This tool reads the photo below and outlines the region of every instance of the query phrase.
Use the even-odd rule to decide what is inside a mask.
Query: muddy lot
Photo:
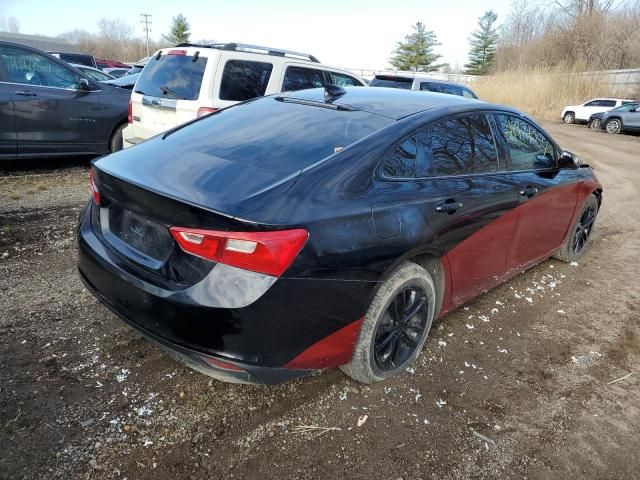
[[[0,175],[0,478],[99,478],[118,479],[225,478],[310,479],[325,478],[384,479],[515,478],[556,479],[560,478],[635,479],[640,471],[640,171],[640,137],[606,135],[575,126],[546,125],[559,142],[595,166],[606,193],[591,247],[574,267],[551,259],[436,322],[416,368],[387,383],[363,387],[334,370],[278,386],[225,385],[181,366],[123,324],[84,289],[76,273],[74,229],[79,211],[89,193],[86,162],[67,163],[60,170],[39,166],[26,171],[6,170]]]

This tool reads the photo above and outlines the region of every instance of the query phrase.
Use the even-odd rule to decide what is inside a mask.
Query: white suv
[[[279,92],[321,87],[327,82],[341,86],[367,86],[364,80],[347,71],[322,65],[314,56],[302,53],[243,44],[232,43],[228,44],[200,45],[185,44],[159,50],[150,58],[134,87],[129,105],[129,124],[123,132],[123,143],[126,148],[192,119],[252,98]]]
[[[588,101],[581,105],[574,105],[565,107],[562,111],[561,118],[565,123],[570,124],[578,122],[587,122],[592,114],[604,112],[628,103],[634,103],[634,100],[611,98],[597,98]]]

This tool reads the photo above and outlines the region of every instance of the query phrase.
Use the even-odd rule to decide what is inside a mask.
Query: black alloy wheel
[[[592,205],[588,205],[585,209],[576,225],[572,241],[572,250],[575,256],[580,254],[587,244],[594,224],[597,212],[596,208]]]

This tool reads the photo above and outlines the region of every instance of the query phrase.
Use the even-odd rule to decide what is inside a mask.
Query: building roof
[[[45,51],[49,52],[82,53],[77,47],[66,40],[61,38],[55,38],[36,35],[31,35],[7,32],[0,32],[0,41],[7,41],[25,45]]]

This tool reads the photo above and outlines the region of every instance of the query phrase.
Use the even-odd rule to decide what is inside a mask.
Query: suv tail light
[[[128,106],[128,123],[131,124],[133,123],[132,106],[132,101],[130,96]]]
[[[197,113],[197,117],[200,117],[208,115],[217,111],[219,110],[217,108],[205,107],[199,107]]]
[[[169,229],[173,237],[185,252],[216,262],[268,275],[279,276],[289,267],[308,239],[308,232],[302,229],[262,232],[226,232],[173,227]]]
[[[100,205],[100,194],[96,185],[94,177],[94,170],[93,166],[90,170],[89,174],[90,184],[92,192],[92,197],[96,205]]]

